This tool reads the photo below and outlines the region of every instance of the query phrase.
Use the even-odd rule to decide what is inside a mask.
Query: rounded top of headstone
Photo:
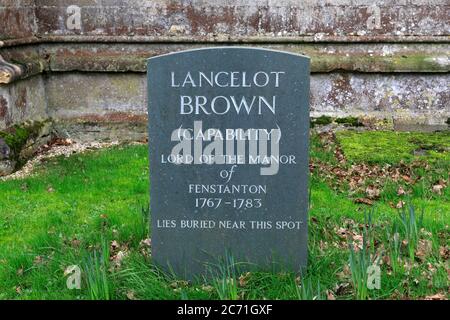
[[[263,48],[256,47],[234,46],[218,46],[216,47],[209,47],[190,49],[186,50],[176,51],[151,57],[146,60],[148,60],[166,57],[175,55],[184,54],[188,54],[200,52],[213,51],[253,51],[264,52],[274,54],[283,54],[293,56],[310,60],[310,57],[300,54],[287,51],[278,50]]]

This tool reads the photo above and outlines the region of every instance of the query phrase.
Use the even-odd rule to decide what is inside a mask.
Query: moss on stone
[[[24,159],[19,159],[21,151],[26,145],[30,139],[35,138],[39,135],[41,130],[47,122],[45,121],[42,122],[36,121],[21,124],[17,124],[11,127],[4,131],[0,131],[0,137],[4,139],[4,140],[11,150],[11,154],[12,160],[20,162]]]
[[[325,125],[329,124],[333,122],[333,118],[329,116],[321,115],[323,116],[321,116],[317,118],[312,118],[311,121],[311,126],[312,128],[318,125]]]
[[[25,128],[17,125],[15,125],[6,132],[4,132],[0,131],[0,137],[4,139],[4,140],[11,150],[12,151],[12,155],[15,156],[19,154],[21,149],[25,144],[28,139],[29,135],[29,131]]]
[[[396,56],[392,58],[394,70],[392,71],[398,70],[420,72],[442,72],[447,71],[448,66],[441,64],[435,59],[431,56],[427,54],[416,53],[406,55]]]
[[[370,55],[354,53],[347,56],[339,54],[332,55],[319,53],[315,50],[304,50],[311,58],[311,70],[314,72],[328,72],[338,70],[356,70],[361,71],[384,72],[448,72],[448,65],[444,63],[440,63],[437,55],[419,52],[409,52],[406,54],[398,54],[382,56],[380,55]]]
[[[356,127],[363,126],[363,125],[357,117],[352,117],[351,116],[347,117],[339,118],[335,119],[335,122],[339,124],[343,124],[349,126]]]
[[[341,124],[346,126],[353,127],[359,127],[364,125],[360,120],[358,117],[353,117],[351,116],[347,117],[335,118],[328,116],[323,115],[319,117],[311,119],[311,127],[326,125],[333,123]]]

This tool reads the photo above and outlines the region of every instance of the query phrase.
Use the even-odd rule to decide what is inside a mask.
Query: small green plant
[[[84,264],[84,269],[86,276],[86,284],[89,294],[90,299],[95,300],[108,300],[112,299],[112,294],[107,273],[109,265],[110,253],[108,242],[102,237],[101,246],[101,252],[94,250],[92,254],[88,256]]]
[[[372,207],[372,208],[364,210],[364,215],[363,236],[363,241],[364,239],[366,245],[370,248],[370,252],[374,252],[375,250],[375,235],[373,221],[373,217],[375,213],[375,208]]]
[[[354,250],[353,246],[349,245],[350,256],[349,257],[349,262],[353,287],[355,291],[355,298],[360,300],[364,300],[368,298],[368,291],[367,280],[368,276],[367,271],[368,268],[371,264],[370,255],[368,251],[365,247],[358,251]]]
[[[368,298],[368,269],[373,263],[371,260],[371,252],[374,252],[374,241],[372,219],[373,209],[365,212],[365,221],[363,229],[363,235],[362,247],[356,250],[352,243],[349,243],[349,249],[350,253],[349,258],[349,264],[351,273],[351,277],[355,294],[355,299],[364,300]]]
[[[392,231],[393,232],[386,231],[386,239],[385,243],[387,244],[387,252],[392,270],[394,274],[398,274],[402,271],[401,256],[401,242],[397,226],[395,226]]]
[[[406,244],[409,257],[411,261],[415,261],[414,260],[415,253],[419,239],[419,230],[422,229],[424,212],[423,209],[419,217],[417,217],[415,207],[411,204],[407,205],[409,206],[404,206],[401,210],[399,215],[400,229],[399,227],[400,233],[404,238]]]
[[[146,205],[142,205],[141,207],[139,219],[136,221],[135,225],[135,229],[133,233],[138,240],[145,239],[149,236],[149,216],[150,218],[149,209],[149,204],[147,203]]]
[[[305,279],[302,277],[299,285],[296,284],[296,292],[298,300],[324,300],[322,293],[320,282],[318,280],[316,286],[314,286],[312,280],[309,278]]]
[[[147,258],[136,252],[130,254],[130,256],[126,264],[123,268],[116,271],[114,275],[119,284],[115,286],[118,290],[117,294],[128,299],[139,299],[140,297],[144,297],[154,299],[174,299],[188,297],[184,287],[176,286],[172,286],[179,281],[174,278],[153,264],[149,263]]]
[[[223,258],[220,258],[218,263],[213,265],[209,265],[209,272],[212,278],[212,285],[217,293],[220,299],[225,300],[239,300],[238,286],[238,282],[237,275],[239,274],[237,270],[237,265],[235,261],[233,256],[227,252]]]

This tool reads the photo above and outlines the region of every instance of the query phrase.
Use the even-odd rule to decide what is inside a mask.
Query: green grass
[[[392,208],[389,202],[403,199],[396,193],[399,182],[386,180],[387,185],[372,207],[355,203],[347,188],[337,189],[332,186],[334,177],[324,178],[316,170],[312,172],[309,232],[309,265],[306,273],[301,276],[290,273],[255,272],[240,274],[230,259],[221,265],[212,280],[198,283],[189,283],[164,273],[153,265],[146,246],[141,241],[148,238],[148,167],[147,146],[122,146],[65,158],[58,158],[42,164],[34,176],[19,180],[0,182],[0,299],[264,299],[324,299],[332,297],[339,299],[352,299],[421,298],[438,293],[446,293],[449,284],[447,275],[448,265],[442,252],[448,247],[449,197],[448,186],[438,195],[428,190],[435,179],[448,178],[449,166],[446,152],[430,153],[423,156],[410,155],[417,143],[448,146],[448,134],[401,134],[390,132],[357,133],[344,131],[339,133],[336,144],[325,145],[315,134],[311,140],[311,159],[335,166],[339,165],[333,151],[339,143],[349,163],[388,163],[395,165],[402,161],[414,162],[417,156],[431,165],[425,173],[433,176],[420,186],[411,186],[411,193],[404,199],[413,205],[415,209],[405,206],[403,210]],[[381,290],[368,290],[365,285],[367,275],[365,265],[379,257],[381,262]],[[83,274],[81,290],[67,290],[64,272],[70,265],[80,265]],[[363,251],[354,248],[362,235],[367,245]]]
[[[336,139],[325,138],[325,140],[316,135],[311,138],[311,160],[319,164],[315,174],[321,177],[320,181],[324,181],[338,196],[344,195],[351,199],[367,197],[367,187],[374,187],[379,190],[379,196],[375,196],[378,207],[385,211],[387,206],[395,205],[400,201],[409,202],[419,208],[425,207],[438,216],[450,212],[450,188],[448,188],[449,180],[450,156],[450,136],[448,132],[426,133],[391,132],[385,131],[349,131],[336,131]],[[434,145],[438,156],[431,151],[425,154],[413,154],[420,145]],[[339,162],[336,158],[334,152],[340,146],[345,157],[345,162]],[[361,184],[356,187],[351,188],[349,183],[356,178],[361,178]],[[339,170],[336,172],[351,172],[342,178],[332,170]],[[438,192],[432,188],[443,184],[444,187]],[[413,141],[418,144],[408,144],[404,141]],[[401,187],[405,193],[398,193]]]
[[[449,162],[450,160],[450,131],[431,133],[407,132],[377,131],[340,131],[336,133],[338,139],[345,151],[347,157],[353,161],[365,161],[371,163],[388,163],[393,164],[401,161],[408,162],[415,160],[424,159],[434,162],[439,160]],[[416,150],[416,155],[413,154]]]

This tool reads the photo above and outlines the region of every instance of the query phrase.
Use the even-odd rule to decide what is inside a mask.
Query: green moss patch
[[[8,132],[4,132],[0,131],[0,137],[3,138],[6,143],[10,148],[15,156],[19,154],[22,147],[24,146],[30,135],[30,131],[26,128],[18,126],[13,126]]]
[[[342,124],[347,126],[358,127],[363,126],[363,125],[359,120],[357,117],[342,117],[344,118],[339,118],[335,119],[335,122],[339,124]]]
[[[333,118],[328,116],[323,115],[317,118],[312,118],[311,121],[311,126],[312,128],[318,125],[325,125],[329,124],[333,122]]]
[[[11,150],[11,160],[17,161],[17,167],[19,167],[28,159],[22,159],[21,152],[30,140],[37,138],[41,134],[42,128],[46,125],[47,121],[40,122],[35,121],[22,124],[17,124],[11,127],[4,131],[0,131],[0,137],[4,140]]]
[[[363,126],[363,123],[358,119],[360,118],[350,116],[348,117],[334,118],[329,116],[323,115],[321,116],[316,118],[312,118],[310,123],[312,128],[316,127],[317,126],[321,126],[331,124],[333,123],[343,125],[347,127],[358,127]]]
[[[410,162],[415,160],[444,161],[450,161],[450,131],[431,133],[407,132],[375,131],[366,131],[362,132],[352,131],[341,131],[336,133],[337,140],[341,146],[346,157],[349,161],[354,162],[362,161],[372,163],[387,163]]]

